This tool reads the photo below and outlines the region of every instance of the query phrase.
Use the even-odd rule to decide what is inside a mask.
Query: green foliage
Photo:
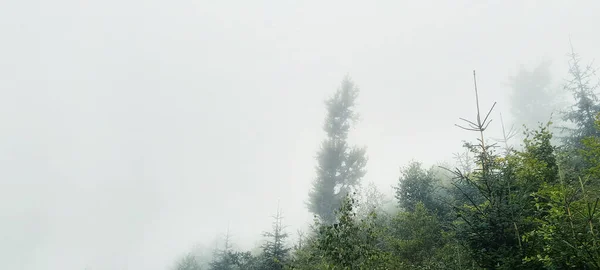
[[[210,264],[210,270],[261,270],[266,268],[263,268],[262,260],[254,256],[249,252],[234,251],[230,250],[229,251],[225,251],[217,255]]]
[[[330,225],[322,224],[317,219],[315,234],[302,249],[296,251],[292,265],[287,269],[476,269],[465,248],[459,244],[451,233],[446,233],[435,215],[425,208],[422,202],[417,203],[414,212],[401,212],[390,218],[384,215],[379,215],[373,211],[366,219],[358,219],[354,212],[357,202],[352,197],[347,197],[338,212],[338,222]]]
[[[262,264],[261,260],[259,258],[255,257],[249,252],[230,252],[228,255],[232,264],[233,264],[233,269],[246,270],[261,270],[265,269]]]
[[[233,270],[235,265],[233,253],[233,251],[226,250],[228,251],[217,252],[214,254],[213,259],[210,263],[209,265],[209,269],[212,270]]]
[[[272,232],[266,232],[262,235],[269,238],[265,244],[262,247],[263,252],[262,257],[262,265],[261,269],[268,270],[279,270],[283,269],[288,259],[290,248],[286,246],[285,240],[287,239],[288,235],[284,230],[282,222],[283,217],[279,208],[278,208],[273,224],[273,228]]]
[[[595,76],[595,69],[591,66],[582,66],[580,56],[572,50],[570,55],[569,68],[569,73],[570,77],[564,87],[567,91],[571,92],[576,102],[567,111],[563,112],[563,120],[572,125],[563,129],[569,133],[563,139],[566,146],[577,149],[582,149],[582,139],[590,137],[600,137],[600,131],[595,128],[595,117],[600,111],[600,105],[596,91],[600,84],[597,82],[593,82]]]
[[[319,227],[319,235],[317,243],[317,248],[322,251],[326,262],[332,267],[338,267],[330,269],[384,269],[386,254],[377,248],[378,240],[376,236],[377,232],[372,223],[377,216],[373,215],[367,220],[363,220],[357,221],[353,211],[356,201],[352,198],[348,196],[344,200],[339,212],[338,222],[331,225],[323,225]]]
[[[600,269],[600,135],[600,115],[596,109],[591,95],[587,71],[578,67],[578,58],[572,54],[571,75],[575,78],[569,84],[578,102],[565,118],[575,124],[565,145],[556,148],[552,143],[551,122],[532,131],[525,129],[522,150],[506,146],[505,153],[497,154],[495,145],[487,144],[484,132],[489,124],[488,115],[482,118],[478,109],[476,122],[465,120],[470,126],[464,129],[479,132],[478,144],[465,143],[467,154],[460,156],[460,167],[453,171],[453,179],[433,169],[425,170],[419,162],[412,162],[404,169],[394,192],[401,210],[392,213],[380,210],[383,203],[383,196],[373,184],[360,191],[366,201],[360,204],[351,193],[355,195],[364,171],[366,161],[364,148],[349,148],[346,141],[351,125],[357,116],[353,110],[358,91],[347,77],[342,86],[327,103],[328,115],[324,129],[328,135],[318,155],[317,178],[309,195],[308,209],[315,214],[315,223],[307,236],[302,236],[292,250],[284,243],[288,235],[284,232],[279,208],[271,231],[263,234],[268,240],[262,247],[262,253],[254,257],[250,252],[234,251],[226,236],[224,248],[216,250],[209,269],[216,270],[300,269],[304,270],[389,269]],[[199,266],[192,255],[179,260],[178,269],[196,270]],[[595,131],[590,131],[586,110],[595,113]],[[544,88],[525,78],[521,84]]]
[[[598,204],[598,190],[585,190],[585,183],[581,180],[579,189],[576,185],[569,185],[562,181],[557,184],[545,184],[539,191],[535,193],[536,201],[535,205],[538,211],[545,213],[544,218],[535,219],[538,225],[535,229],[523,236],[524,242],[534,242],[539,246],[532,255],[527,257],[524,261],[537,261],[543,263],[546,268],[553,269],[571,268],[582,269],[600,269],[600,244],[598,228],[600,222]]]
[[[518,221],[515,214],[518,210],[518,205],[512,204],[510,189],[516,183],[509,170],[505,167],[508,163],[493,154],[490,148],[486,148],[481,144],[480,151],[474,147],[470,148],[478,155],[478,165],[483,169],[468,176],[459,175],[463,181],[476,187],[483,202],[479,202],[468,198],[468,194],[464,194],[469,203],[457,207],[457,212],[461,220],[457,224],[457,235],[467,243],[474,257],[482,268],[492,268],[515,269],[519,262],[518,258],[520,250],[518,239],[518,234],[516,222]]]
[[[304,240],[305,242],[300,246],[295,249],[290,262],[284,269],[313,269],[310,267],[314,267],[314,269],[324,269],[316,266],[323,264],[322,255],[316,247],[316,240],[313,236],[309,238]]]
[[[310,251],[296,253],[312,258],[303,262],[311,267],[294,269],[534,269],[544,268],[551,269],[573,268],[582,269],[596,269],[600,252],[598,245],[598,188],[590,181],[572,182],[564,181],[564,171],[559,175],[560,160],[556,155],[557,150],[551,143],[550,122],[533,131],[525,131],[523,151],[513,151],[502,157],[494,153],[494,146],[481,143],[465,145],[476,158],[477,170],[466,174],[457,171],[457,178],[454,183],[456,220],[450,225],[444,223],[436,212],[440,210],[432,199],[435,189],[435,178],[432,173],[421,168],[419,163],[412,163],[403,172],[396,196],[404,210],[388,220],[373,217],[359,221],[354,214],[355,201],[349,197],[342,205],[338,215],[338,222],[332,225],[320,224]],[[589,164],[599,165],[595,159],[600,148],[596,138],[584,140],[586,148],[582,155],[589,158]],[[594,179],[595,170],[589,169],[585,179]]]
[[[365,168],[367,160],[365,156],[366,150],[362,148],[348,146],[347,139],[350,128],[358,116],[354,111],[355,101],[358,95],[358,89],[347,76],[343,81],[341,86],[331,98],[326,102],[328,114],[323,128],[327,134],[327,138],[322,144],[317,157],[318,164],[316,169],[317,177],[313,183],[312,189],[309,194],[308,208],[310,212],[316,215],[324,222],[331,224],[335,221],[335,210],[339,208],[344,197],[357,185],[365,174]]]
[[[481,202],[471,199],[464,206],[457,207],[460,220],[457,224],[457,235],[467,243],[474,257],[481,267],[500,269],[526,269],[540,267],[539,263],[531,260],[523,261],[530,250],[535,248],[534,243],[522,243],[521,238],[522,234],[534,229],[533,218],[543,218],[544,214],[537,212],[533,205],[534,198],[530,195],[547,183],[553,183],[557,182],[558,168],[554,147],[550,143],[552,137],[547,124],[535,132],[527,132],[524,141],[524,150],[515,152],[503,158],[494,154],[492,146],[486,146],[481,143],[475,146],[470,145],[470,149],[477,156],[479,171],[468,176],[458,174],[459,178],[477,188]],[[467,198],[470,194],[464,194]]]
[[[395,255],[401,258],[406,265],[419,266],[424,264],[438,248],[444,246],[444,239],[442,236],[442,229],[440,223],[435,215],[431,215],[425,206],[423,202],[417,202],[413,211],[401,212],[393,219],[392,240],[392,245]]]
[[[600,178],[600,137],[591,136],[582,140],[584,148],[579,153],[586,165],[585,172],[591,179],[596,179],[597,183]],[[600,112],[596,118],[596,126],[597,130],[600,130]]]
[[[442,234],[443,240],[439,241],[445,243],[445,245],[438,248],[432,256],[425,261],[423,269],[453,269],[457,270],[474,269],[481,269],[476,263],[476,261],[472,259],[470,250],[456,237],[455,231],[443,231]]]
[[[442,206],[440,202],[434,198],[435,190],[438,182],[436,178],[433,170],[424,170],[420,162],[411,162],[407,167],[402,170],[402,175],[399,180],[399,185],[395,187],[396,191],[395,197],[398,201],[400,207],[410,212],[415,211],[417,204],[422,203],[425,208],[435,213],[442,212]]]
[[[520,159],[517,166],[516,175],[520,182],[519,184],[521,187],[526,186],[530,190],[537,190],[539,183],[544,182],[553,183],[557,181],[558,171],[558,165],[555,153],[555,148],[551,143],[552,135],[549,131],[550,122],[545,126],[540,125],[539,129],[532,132],[526,131],[526,137],[524,140],[524,151],[516,153]]]
[[[524,241],[534,243],[537,247],[533,253],[527,257],[525,261],[537,261],[543,263],[548,269],[565,268],[592,269],[600,269],[600,248],[598,228],[600,222],[598,204],[600,193],[598,186],[597,176],[598,156],[600,149],[598,142],[598,137],[589,137],[582,140],[584,148],[579,152],[589,166],[585,172],[584,177],[578,176],[576,181],[566,177],[563,169],[559,175],[559,182],[544,183],[540,189],[534,193],[536,211],[541,214],[535,218],[537,227],[522,237]],[[573,170],[569,170],[565,172],[573,174]]]

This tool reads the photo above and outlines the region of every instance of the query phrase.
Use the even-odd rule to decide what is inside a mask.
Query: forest
[[[292,242],[284,220],[285,209],[279,209],[276,202],[267,202],[276,208],[271,231],[261,232],[265,243],[253,251],[234,249],[228,235],[207,259],[189,251],[172,264],[175,270],[288,269],[600,269],[600,104],[597,93],[599,83],[594,67],[572,50],[568,55],[568,76],[558,90],[550,85],[549,63],[542,63],[532,70],[523,69],[511,79],[511,113],[514,125],[506,125],[494,106],[484,107],[478,100],[487,90],[477,88],[477,73],[473,70],[472,115],[456,115],[455,128],[469,131],[472,135],[464,140],[464,152],[457,154],[454,164],[441,164],[426,168],[419,160],[405,164],[394,189],[395,198],[388,204],[383,193],[374,186],[361,181],[367,173],[367,151],[365,147],[349,144],[348,139],[359,115],[356,105],[359,94],[358,85],[349,77],[344,78],[339,87],[325,103],[326,113],[323,129],[325,136],[316,155],[315,177],[306,201],[306,209],[315,216],[309,231],[298,232],[298,237]],[[503,138],[493,138],[486,131],[492,125],[502,126]]]

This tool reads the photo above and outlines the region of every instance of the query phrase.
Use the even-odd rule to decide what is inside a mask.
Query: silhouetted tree
[[[327,111],[327,117],[323,128],[327,135],[318,153],[317,177],[313,183],[312,189],[309,194],[308,209],[324,222],[330,224],[335,221],[335,212],[340,206],[343,198],[358,185],[361,179],[365,174],[365,166],[367,161],[365,148],[349,147],[347,141],[349,131],[353,123],[357,120],[358,114],[354,111],[355,103],[359,90],[347,75],[340,87],[332,97],[326,101]]]

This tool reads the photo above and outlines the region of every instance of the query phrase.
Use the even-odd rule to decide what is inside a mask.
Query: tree
[[[349,130],[358,118],[358,114],[354,111],[355,103],[359,90],[347,75],[341,85],[333,96],[326,101],[327,117],[323,128],[327,135],[318,153],[317,177],[313,183],[312,189],[309,194],[308,209],[325,223],[332,224],[335,220],[335,211],[341,204],[342,199],[358,185],[365,174],[366,159],[366,148],[349,147],[347,141]]]
[[[565,172],[561,166],[555,162],[544,162],[551,165],[545,167],[545,171],[539,170],[542,174],[539,178],[548,179],[543,174],[553,173],[552,181],[543,181],[537,191],[532,193],[535,200],[535,213],[531,215],[537,226],[524,235],[524,242],[534,244],[536,248],[524,260],[542,263],[548,269],[564,269],[568,268],[585,269],[600,269],[600,242],[598,237],[600,222],[598,218],[599,212],[600,190],[598,184],[598,165],[600,165],[600,145],[597,137],[588,137],[582,140],[584,148],[579,151],[590,166],[575,182],[565,177]]]
[[[262,270],[259,260],[249,252],[237,251],[233,251],[231,243],[229,229],[228,229],[224,239],[223,247],[221,250],[217,247],[214,251],[212,260],[209,264],[209,270]]]
[[[435,215],[431,215],[422,202],[418,201],[416,204],[413,211],[400,213],[394,218],[392,227],[394,254],[403,260],[407,264],[415,266],[423,265],[428,258],[432,258],[436,250],[444,245],[440,223]]]
[[[338,222],[331,225],[325,224],[318,224],[318,232],[316,244],[316,248],[320,251],[327,269],[399,269],[392,266],[392,257],[390,253],[378,248],[381,241],[378,237],[379,233],[376,220],[376,215],[373,213],[365,219],[357,220],[354,209],[357,202],[349,195],[344,197],[338,213]]]
[[[571,139],[583,135],[566,147],[557,147],[552,144],[551,122],[539,125],[537,130],[524,129],[521,147],[515,148],[509,141],[514,133],[505,129],[502,117],[503,138],[495,141],[504,145],[501,153],[497,153],[498,146],[487,141],[487,130],[494,105],[485,116],[480,113],[479,95],[474,74],[477,114],[475,120],[462,119],[468,125],[459,127],[477,133],[477,143],[464,143],[467,153],[458,156],[459,161],[454,170],[447,169],[446,163],[425,170],[420,162],[411,162],[401,172],[395,196],[403,210],[393,214],[383,211],[375,211],[382,203],[383,196],[372,183],[359,190],[366,162],[363,148],[349,147],[347,143],[348,133],[357,116],[353,111],[357,90],[347,77],[327,104],[328,113],[324,129],[328,134],[319,153],[316,178],[307,203],[309,210],[315,214],[315,222],[306,235],[302,234],[292,250],[285,243],[287,235],[282,224],[282,216],[278,206],[271,231],[263,234],[267,238],[260,255],[232,250],[228,232],[223,249],[216,249],[210,269],[225,270],[294,269],[298,270],[407,269],[600,269],[600,136],[576,127]],[[182,270],[193,267],[196,256],[182,259],[179,265]],[[596,132],[600,133],[600,112],[595,113]],[[363,194],[361,204],[354,199],[358,190]],[[576,156],[580,163],[572,162],[571,156]],[[576,104],[573,108],[582,108]]]
[[[380,209],[383,210],[382,206],[383,207],[387,202],[385,195],[378,190],[377,186],[373,182],[369,182],[367,186],[361,189],[360,193],[361,203],[357,207],[357,216],[360,218],[364,218],[368,217],[371,212],[376,211]],[[382,213],[382,211],[378,211],[378,213]]]
[[[182,258],[178,261],[175,267],[175,270],[200,270],[202,269],[196,258],[193,254],[189,253]]]
[[[402,170],[402,175],[399,180],[399,184],[395,187],[396,191],[395,197],[398,201],[400,207],[410,212],[414,211],[416,206],[420,201],[428,210],[438,212],[440,204],[434,199],[434,194],[436,181],[434,173],[432,170],[427,171],[423,169],[421,163],[414,161]]]
[[[592,179],[596,180],[600,179],[600,137],[588,137],[582,140],[584,147],[579,153],[587,164],[586,174]],[[600,130],[600,112],[596,118],[596,126],[597,130]]]
[[[273,217],[274,219],[272,230],[272,232],[266,232],[262,235],[270,239],[262,246],[263,252],[264,264],[262,269],[267,270],[282,270],[288,258],[288,254],[290,250],[286,245],[285,241],[288,235],[284,230],[285,228],[282,223],[283,216],[278,206],[276,215]]]
[[[217,247],[214,251],[212,260],[209,265],[211,270],[234,270],[234,262],[232,254],[234,253],[232,248],[229,229],[227,229],[227,232],[224,238],[223,248],[221,250]]]
[[[589,137],[596,137],[600,136],[600,131],[595,128],[595,117],[600,111],[600,105],[598,102],[597,90],[600,82],[594,82],[595,70],[591,64],[587,66],[582,66],[580,56],[576,53],[571,44],[571,50],[569,64],[569,73],[570,77],[564,87],[567,91],[571,92],[576,103],[570,107],[567,111],[563,112],[563,120],[571,124],[571,127],[562,127],[568,133],[563,139],[565,144],[570,147],[576,149],[582,149],[582,139]]]
[[[259,259],[251,254],[251,252],[245,251],[247,252],[236,251],[234,252],[228,252],[228,256],[232,265],[233,265],[233,269],[238,270],[262,270],[264,269]]]
[[[511,77],[509,85],[513,91],[510,97],[511,113],[515,123],[519,126],[535,127],[540,122],[544,123],[550,120],[551,115],[556,109],[558,92],[552,85],[549,60],[541,63],[532,70],[528,70],[521,66],[519,71],[515,76]]]
[[[496,146],[486,144],[484,134],[491,120],[488,118],[494,107],[490,109],[486,116],[482,117],[480,110],[475,71],[473,71],[477,111],[476,120],[472,121],[460,118],[468,123],[470,127],[458,127],[479,133],[478,144],[464,144],[476,158],[477,171],[469,174],[464,174],[459,170],[455,170],[456,178],[461,182],[475,187],[477,192],[477,198],[472,198],[468,192],[462,192],[468,203],[455,206],[459,219],[457,223],[457,236],[465,242],[470,249],[473,257],[481,267],[488,269],[517,269],[521,266],[522,254],[522,248],[520,240],[517,206],[512,199],[511,188],[516,181],[509,162],[495,154],[493,150]]]

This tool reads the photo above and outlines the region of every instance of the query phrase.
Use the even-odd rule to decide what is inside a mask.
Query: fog
[[[357,108],[362,120],[352,132],[352,141],[367,148],[367,174],[363,182],[374,181],[386,194],[399,178],[399,168],[412,159],[430,164],[452,160],[452,153],[461,150],[461,141],[475,136],[454,126],[459,117],[473,117],[474,107],[472,72],[475,68],[483,107],[499,102],[493,118],[501,111],[508,122],[508,80],[521,66],[532,67],[545,60],[552,60],[553,81],[559,82],[567,72],[566,55],[570,50],[569,40],[586,61],[599,57],[600,38],[598,34],[600,2],[596,1],[312,1],[77,1],[73,0],[37,1],[4,0],[0,5],[0,225],[0,269],[168,269],[177,257],[197,244],[209,247],[228,227],[237,246],[252,250],[269,227],[278,200],[291,234],[313,221],[304,203],[315,174],[315,154],[323,137],[324,100],[334,92],[347,73],[361,89]],[[492,134],[500,132],[498,125],[490,127]]]

